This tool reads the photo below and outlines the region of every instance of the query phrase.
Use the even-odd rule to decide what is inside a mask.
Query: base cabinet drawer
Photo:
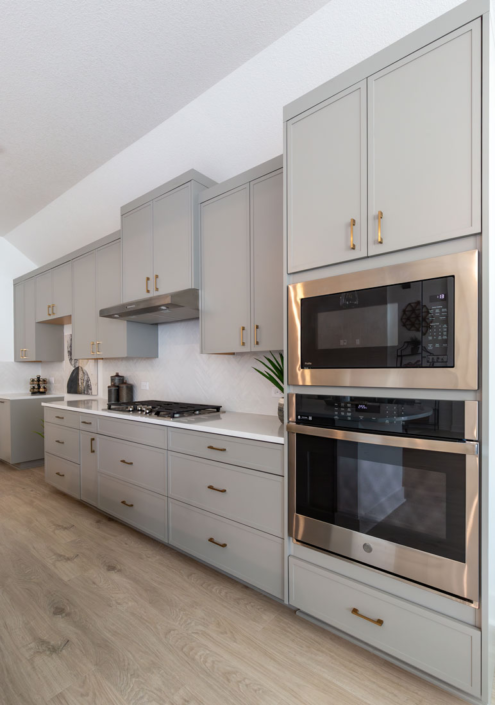
[[[80,490],[80,466],[76,464],[48,453],[45,453],[45,481],[55,487],[59,490],[76,498],[81,499]]]
[[[102,510],[145,532],[162,540],[167,541],[167,501],[165,497],[103,474],[98,474],[98,507]]]
[[[174,500],[169,499],[169,514],[170,520],[169,543],[174,546],[222,570],[279,598],[283,598],[283,540],[241,525]]]
[[[74,429],[49,423],[45,423],[45,452],[55,455],[78,464],[80,459],[79,454],[79,430]]]
[[[480,696],[480,644],[481,634],[478,629],[392,596],[343,577],[294,557],[289,557],[289,604],[366,643],[465,692],[476,696]]]
[[[169,446],[170,450],[230,464],[279,475],[283,475],[283,445],[272,443],[251,440],[201,432],[192,432],[180,429],[169,429]]]
[[[283,537],[283,481],[281,477],[247,469],[193,457],[185,454],[169,452],[169,488],[168,493],[170,497],[279,537]]]
[[[134,422],[133,421],[116,419],[112,417],[106,417],[98,416],[98,432],[101,434],[159,448],[167,449],[167,427],[162,425],[154,424],[148,421]]]
[[[73,411],[67,411],[64,409],[56,409],[52,407],[45,407],[44,417],[46,423],[52,423],[73,428],[79,428],[79,420],[80,414]]]
[[[130,443],[100,435],[98,442],[98,468],[101,472],[138,485],[153,492],[157,492],[163,495],[167,495],[166,458],[166,451],[134,443]]]

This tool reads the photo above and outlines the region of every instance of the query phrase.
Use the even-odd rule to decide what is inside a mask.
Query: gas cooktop
[[[220,412],[221,406],[213,405],[213,406],[197,404],[151,400],[128,402],[111,402],[107,404],[109,410],[122,412],[132,414],[173,418],[177,418],[186,416],[211,414]]]

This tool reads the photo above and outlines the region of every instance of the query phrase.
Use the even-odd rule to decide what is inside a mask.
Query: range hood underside
[[[100,310],[99,315],[102,317],[153,325],[184,320],[199,318],[199,289],[188,289],[180,291],[146,298],[118,305]]]

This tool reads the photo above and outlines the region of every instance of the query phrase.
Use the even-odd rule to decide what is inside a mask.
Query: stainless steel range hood
[[[121,304],[100,310],[99,315],[103,317],[153,325],[190,319],[199,318],[199,289],[187,289],[180,291],[151,297]]]

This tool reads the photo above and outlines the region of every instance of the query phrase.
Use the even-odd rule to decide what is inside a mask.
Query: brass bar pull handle
[[[135,504],[129,503],[128,503],[124,500],[122,500],[121,503],[122,504],[128,507],[133,507],[134,505]]]
[[[28,349],[24,349],[24,359],[27,359],[28,358],[27,351],[28,353]]]
[[[259,345],[259,343],[257,333],[259,329],[259,325],[255,325],[254,328],[254,341],[255,345]]]
[[[356,224],[356,220],[352,217],[350,220],[350,249],[355,251],[356,247],[354,242],[353,229]]]
[[[58,476],[63,477],[66,475],[59,472],[54,473]]]
[[[96,439],[92,437],[90,440],[90,453],[95,453],[94,447],[93,444],[95,440]]]
[[[93,341],[91,341],[90,347],[91,355],[95,355],[96,354],[94,350],[93,349],[94,345],[95,347],[95,342]]]
[[[380,209],[378,212],[378,244],[383,244],[383,239],[381,233],[381,222],[383,217],[383,213]]]
[[[61,416],[56,415],[55,418],[62,420],[65,419],[63,418],[65,417]]]
[[[157,274],[155,274],[154,279],[154,287],[156,293],[157,291],[158,293],[159,289],[157,285],[157,282],[159,275]]]
[[[240,328],[240,344],[241,346],[245,346],[245,343],[243,338],[243,334],[245,330],[245,328],[246,327],[242,326]]]
[[[119,461],[122,463],[128,465],[133,465],[133,462],[131,462],[127,461],[123,459]]]
[[[97,356],[99,353],[101,356],[102,352],[99,350],[99,346],[101,346],[101,341],[97,341],[96,344],[96,352]]]
[[[82,424],[87,425],[92,425],[92,422],[85,421],[81,421]]]
[[[212,485],[210,485],[209,484],[208,489],[221,493],[225,493],[228,491],[225,489],[221,489],[217,488]]]
[[[217,542],[214,538],[209,538],[208,541],[218,546],[223,548],[227,547],[227,543],[221,543]]]
[[[48,316],[51,316],[50,309],[50,305],[47,305],[47,310]]]
[[[228,449],[225,448],[221,448],[210,445],[206,447],[212,450],[224,452]]]
[[[65,442],[58,440],[54,441],[59,444],[65,444]]]
[[[151,293],[149,289],[149,287],[150,277],[146,277],[146,292],[147,294]]]
[[[384,622],[382,619],[373,619],[361,614],[357,608],[353,608],[351,611],[352,614],[380,627],[383,626]]]
[[[51,315],[55,315],[55,304],[53,304],[51,305],[52,313]]]

